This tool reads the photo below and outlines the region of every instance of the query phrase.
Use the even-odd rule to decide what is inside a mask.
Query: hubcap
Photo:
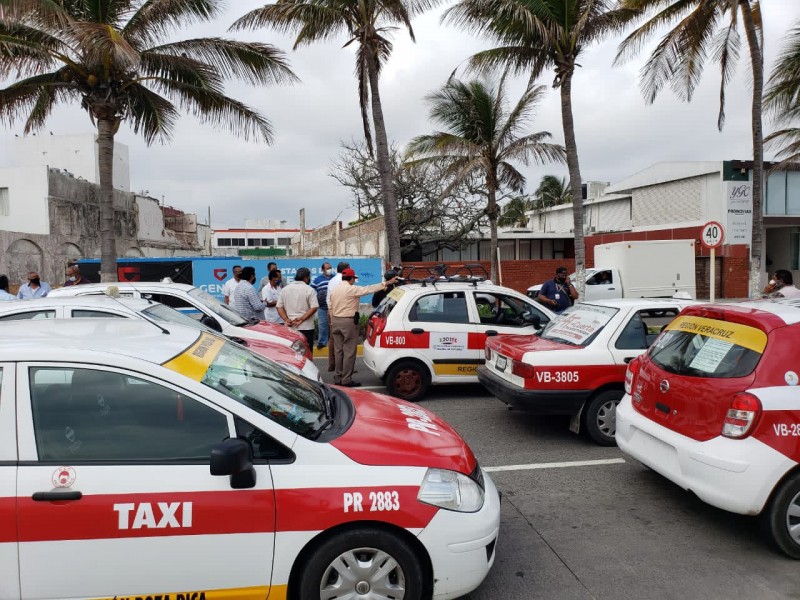
[[[398,373],[395,380],[397,392],[404,396],[413,396],[418,392],[422,385],[422,377],[418,372],[412,369],[404,369]]]
[[[618,400],[616,401],[610,401],[603,404],[598,411],[597,416],[597,424],[600,431],[605,435],[611,437],[615,437],[616,427],[616,409],[619,402]]]
[[[362,600],[402,600],[405,595],[405,578],[402,570],[394,558],[382,551],[372,548],[360,548],[344,552],[331,562],[323,575],[320,585],[320,600],[329,600],[347,598]]]
[[[789,504],[786,514],[786,523],[789,534],[796,543],[800,544],[800,493],[798,493]]]

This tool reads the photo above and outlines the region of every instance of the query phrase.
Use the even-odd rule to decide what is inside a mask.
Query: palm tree
[[[371,154],[373,147],[368,105],[370,105],[377,149],[377,161],[381,182],[381,192],[390,264],[401,264],[400,234],[389,147],[379,89],[380,74],[392,51],[392,44],[387,35],[398,25],[406,28],[412,40],[415,40],[410,17],[422,12],[434,4],[435,0],[384,0],[377,2],[370,0],[277,0],[277,2],[249,12],[234,23],[232,29],[254,29],[270,26],[281,32],[297,32],[294,49],[344,33],[348,38],[344,47],[357,42],[356,65],[356,76],[359,88],[359,99],[365,138]]]
[[[722,129],[725,119],[725,90],[735,71],[740,45],[739,18],[749,46],[753,88],[752,92],[751,121],[753,152],[753,216],[749,291],[750,297],[759,297],[762,287],[763,218],[762,205],[763,181],[763,134],[762,121],[763,71],[763,32],[759,0],[622,0],[624,7],[638,11],[650,11],[651,17],[621,43],[615,62],[620,62],[639,51],[646,40],[670,24],[676,24],[661,40],[642,69],[642,88],[647,102],[653,102],[659,92],[667,83],[687,101],[691,100],[694,91],[701,77],[705,60],[709,53],[721,68],[720,105],[718,115],[718,129]]]
[[[544,93],[544,86],[528,87],[517,103],[509,111],[505,88],[505,77],[496,85],[477,80],[466,82],[451,78],[440,90],[427,96],[431,120],[444,126],[445,130],[413,138],[407,149],[407,157],[417,157],[410,164],[429,161],[442,164],[454,186],[479,173],[484,178],[487,197],[486,214],[490,224],[491,279],[496,281],[497,253],[497,225],[499,214],[496,200],[498,191],[505,188],[522,193],[526,181],[524,177],[510,162],[517,161],[522,164],[565,161],[563,146],[543,142],[551,137],[549,132],[524,133],[526,124],[532,117]]]
[[[537,189],[534,194],[537,208],[544,208],[557,205],[569,203],[572,199],[572,194],[570,188],[565,178],[560,178],[550,175],[543,176]]]
[[[800,21],[788,33],[784,46],[770,77],[764,100],[764,109],[774,116],[776,124],[786,126],[768,135],[765,139],[766,144],[779,146],[776,155],[781,162],[772,169],[796,168],[800,162],[800,128],[789,126],[800,118]]]
[[[0,22],[0,78],[13,76],[21,78],[0,92],[0,119],[10,122],[26,116],[24,133],[41,129],[57,103],[79,101],[97,129],[100,197],[101,275],[102,281],[117,281],[112,177],[114,137],[123,121],[129,121],[135,133],[141,133],[147,143],[169,139],[181,111],[190,112],[202,121],[225,127],[245,139],[256,138],[271,143],[272,131],[269,121],[251,108],[224,94],[223,80],[236,77],[254,85],[295,81],[281,51],[270,45],[217,38],[197,38],[174,42],[166,41],[169,34],[179,25],[212,20],[220,13],[221,0],[114,0],[77,2],[70,0],[5,0],[10,8]]]
[[[513,198],[502,207],[502,211],[496,224],[501,227],[518,227],[523,228],[527,226],[527,212],[533,208],[533,202],[526,197],[520,195]]]
[[[461,0],[445,12],[442,19],[470,31],[487,36],[500,46],[479,53],[471,58],[470,65],[480,72],[488,72],[497,67],[504,67],[517,74],[527,74],[532,82],[548,68],[553,67],[556,75],[552,86],[560,89],[562,120],[568,169],[572,194],[576,268],[579,289],[583,288],[585,267],[584,222],[580,167],[572,111],[572,84],[578,58],[590,44],[597,42],[605,36],[621,31],[627,22],[637,14],[635,10],[613,8],[617,0]]]

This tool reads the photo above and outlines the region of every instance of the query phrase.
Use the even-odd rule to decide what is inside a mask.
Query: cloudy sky
[[[341,47],[345,39],[292,51],[292,39],[267,30],[235,34],[240,39],[267,41],[286,51],[292,67],[303,82],[290,87],[253,88],[238,84],[228,86],[229,94],[262,111],[273,123],[276,143],[269,147],[240,139],[186,116],[180,120],[171,144],[148,147],[124,125],[116,139],[130,147],[132,191],[149,190],[151,196],[165,199],[166,204],[205,217],[210,206],[213,227],[242,227],[246,218],[287,220],[287,226],[298,226],[299,209],[306,208],[307,227],[355,217],[348,192],[328,175],[332,160],[340,153],[340,142],[362,136],[354,69],[354,50]],[[722,134],[716,129],[719,77],[717,65],[709,63],[704,79],[691,104],[681,103],[667,88],[653,105],[646,105],[639,90],[638,73],[645,56],[613,69],[611,63],[621,37],[588,49],[573,82],[573,107],[583,180],[615,182],[660,161],[751,159],[749,63],[745,43],[737,75],[727,94],[727,121]],[[414,20],[416,45],[398,30],[394,37],[395,49],[381,80],[381,92],[389,138],[402,146],[415,136],[432,130],[424,97],[442,85],[453,70],[474,52],[490,47],[488,42],[440,24],[440,10]],[[771,69],[786,31],[800,16],[800,0],[772,0],[763,3],[767,70]],[[552,73],[546,73],[541,82],[549,89],[530,131],[549,131],[557,143],[563,143],[558,90],[551,89]],[[44,128],[58,134],[91,133],[89,119],[76,104],[59,108]],[[180,36],[221,35],[237,17],[263,4],[263,0],[231,0],[223,16],[213,23]],[[22,123],[0,130],[0,164],[11,164],[13,133],[21,133]],[[526,168],[529,192],[535,189],[543,174],[567,175],[565,166],[549,165]],[[518,98],[525,83],[521,80],[510,86],[512,100]]]

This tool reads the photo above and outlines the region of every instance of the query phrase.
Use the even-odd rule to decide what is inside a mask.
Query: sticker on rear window
[[[402,288],[398,287],[397,287],[393,289],[386,295],[390,298],[396,301],[398,301],[401,299],[405,292]]]
[[[708,339],[692,360],[689,367],[695,369],[708,372],[714,372],[734,345],[733,343],[713,338]]]
[[[759,353],[763,353],[767,340],[767,336],[763,331],[745,325],[701,317],[684,316],[677,318],[666,327],[668,331],[679,331],[696,334],[705,337],[712,338],[741,346]]]

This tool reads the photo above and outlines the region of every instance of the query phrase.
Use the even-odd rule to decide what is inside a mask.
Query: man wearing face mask
[[[546,281],[542,286],[537,299],[541,303],[549,307],[556,313],[560,313],[571,306],[578,297],[578,292],[572,284],[567,275],[567,269],[564,267],[559,267],[553,280]]]
[[[318,337],[317,344],[318,349],[324,348],[328,345],[329,337],[329,319],[327,299],[327,295],[328,285],[335,272],[330,263],[326,261],[322,264],[320,274],[313,280],[312,287],[316,293],[319,306],[317,312]]]
[[[29,272],[27,278],[27,283],[20,286],[17,296],[17,298],[23,300],[41,298],[46,297],[52,289],[49,284],[45,282],[41,282],[38,272]]]
[[[259,321],[263,320],[266,304],[260,300],[254,286],[256,281],[255,270],[252,266],[247,266],[242,269],[239,283],[236,287],[233,298],[234,302],[233,307],[240,315],[246,319]]]
[[[69,265],[66,270],[66,274],[67,278],[63,285],[66,286],[70,286],[83,284],[87,284],[91,283],[89,280],[81,275],[78,265]]]

